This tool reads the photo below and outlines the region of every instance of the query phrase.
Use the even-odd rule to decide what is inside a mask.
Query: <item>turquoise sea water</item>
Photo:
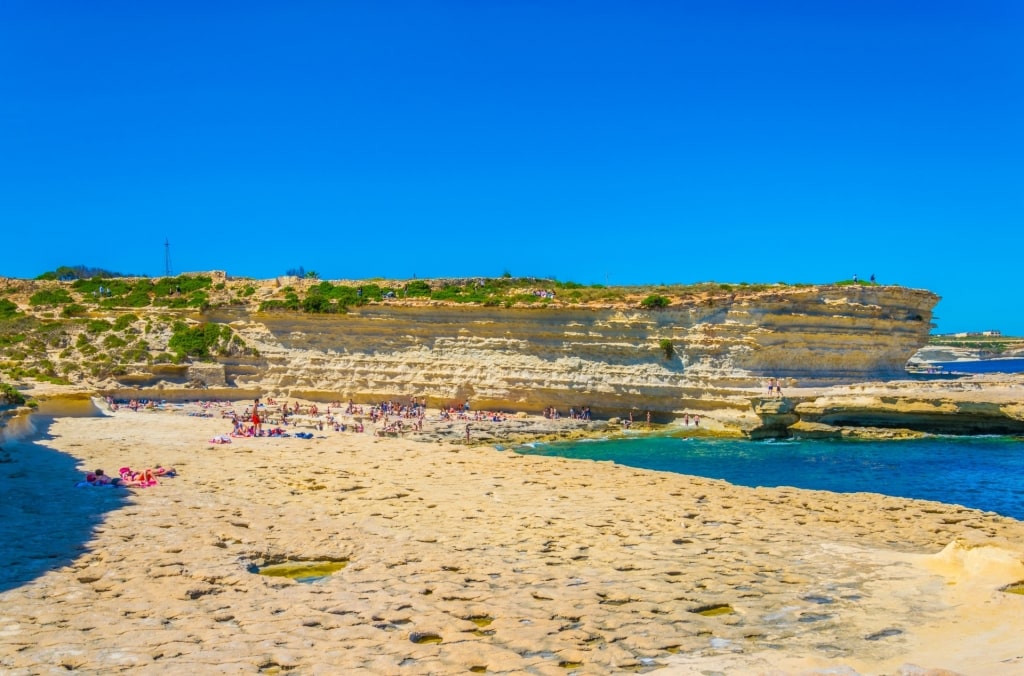
[[[926,499],[962,505],[1024,520],[1024,438],[986,437],[961,438],[943,437],[903,441],[760,441],[659,437],[640,437],[631,439],[593,440],[580,443],[538,444],[515,449],[521,453],[613,461],[624,465],[725,480],[734,484],[755,487],[789,486],[838,492],[874,492],[899,497]]]

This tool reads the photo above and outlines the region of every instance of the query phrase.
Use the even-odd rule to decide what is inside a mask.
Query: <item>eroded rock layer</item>
[[[766,377],[779,377],[789,384],[825,384],[883,378],[903,373],[906,362],[927,340],[935,294],[897,287],[831,287],[789,288],[745,297],[733,295],[658,310],[566,307],[531,309],[470,306],[381,304],[363,307],[344,315],[315,316],[292,313],[253,313],[242,309],[208,312],[204,320],[229,323],[261,356],[221,358],[224,373],[206,373],[201,378],[210,385],[293,394],[309,398],[374,400],[396,396],[426,397],[432,404],[469,400],[477,407],[539,411],[548,406],[588,406],[609,416],[635,407],[664,415],[733,405],[739,410],[750,411],[749,401],[740,395],[732,402],[730,389],[754,386]]]

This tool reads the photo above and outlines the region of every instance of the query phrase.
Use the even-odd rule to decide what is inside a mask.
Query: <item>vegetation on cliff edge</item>
[[[102,380],[123,375],[138,367],[146,368],[154,363],[178,363],[186,359],[209,360],[216,356],[257,354],[229,326],[216,323],[191,325],[171,315],[141,318],[135,313],[108,313],[103,317],[83,317],[62,315],[48,319],[20,313],[0,318],[0,374],[12,381],[32,380],[61,384],[84,380]]]
[[[211,360],[215,353],[225,355],[231,350],[233,331],[229,326],[215,323],[206,323],[191,327],[183,322],[176,322],[173,327],[173,334],[168,342],[168,348],[180,359],[187,357],[192,357],[202,360]]]
[[[224,355],[257,355],[228,326],[205,320],[203,314],[214,308],[242,307],[249,311],[280,311],[310,314],[342,314],[358,307],[375,304],[466,304],[489,307],[522,308],[590,307],[657,311],[664,308],[712,307],[741,299],[772,298],[805,284],[724,284],[711,282],[683,285],[618,286],[588,285],[549,278],[514,278],[508,272],[497,278],[327,281],[314,274],[264,281],[228,277],[222,273],[186,274],[166,278],[128,277],[85,266],[64,266],[35,280],[3,280],[0,289],[0,373],[15,381],[27,378],[57,383],[107,379],[158,363],[178,363],[187,359],[211,359]],[[675,349],[662,341],[657,345],[670,360]],[[855,282],[859,286],[871,286],[870,282]]]
[[[20,406],[26,404],[26,399],[22,393],[10,384],[6,383],[0,382],[0,404],[11,406]]]

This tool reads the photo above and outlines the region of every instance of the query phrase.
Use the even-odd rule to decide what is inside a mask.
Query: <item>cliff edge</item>
[[[595,416],[611,417],[650,411],[655,420],[664,422],[685,414],[717,412],[724,425],[745,429],[759,425],[749,395],[771,377],[787,388],[827,386],[905,377],[905,364],[927,341],[937,295],[925,290],[863,284],[805,286],[704,284],[685,287],[585,287],[542,280],[420,280],[392,283],[283,278],[271,280],[236,279],[218,271],[160,279],[77,280],[73,282],[0,279],[6,314],[0,333],[0,355],[7,380],[56,380],[122,397],[152,390],[161,398],[234,397],[269,394],[319,400],[375,401],[406,396],[426,399],[433,406],[470,401],[477,408],[528,411],[590,407]]]

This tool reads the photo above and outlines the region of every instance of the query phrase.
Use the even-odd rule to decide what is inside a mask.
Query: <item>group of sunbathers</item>
[[[282,428],[278,427],[267,429],[257,429],[257,425],[246,425],[240,420],[236,420],[230,436],[235,438],[258,437],[284,437],[291,436]],[[213,443],[219,443],[214,441]]]
[[[77,483],[76,487],[134,487],[138,488],[158,485],[158,477],[171,477],[176,476],[176,469],[158,466],[154,468],[149,468],[139,471],[134,471],[128,467],[120,468],[118,477],[112,477],[106,474],[102,468],[86,473],[85,479]]]
[[[384,419],[385,427],[375,430],[375,436],[400,435],[407,431],[422,431],[422,419],[418,418],[409,426],[404,425],[402,420],[398,420],[393,423],[388,424],[386,416]]]
[[[450,407],[441,409],[439,415],[439,419],[443,421],[453,421],[451,420],[486,422],[503,422],[507,420],[511,417],[508,413],[502,412],[479,410],[471,412],[467,408]]]
[[[364,425],[358,421],[346,423],[336,418],[332,411],[332,406],[335,413],[340,413],[341,402],[333,402],[327,406],[326,416],[322,416],[317,406],[313,404],[306,409],[311,420],[300,421],[293,417],[301,414],[303,409],[297,401],[291,408],[286,402],[276,411],[268,410],[267,406],[257,399],[252,406],[247,406],[241,415],[232,410],[223,410],[220,417],[232,419],[233,428],[230,435],[220,435],[210,440],[213,443],[230,443],[230,438],[265,437],[285,437],[294,436],[302,438],[312,438],[312,433],[288,432],[283,428],[289,424],[297,426],[303,422],[311,425],[316,430],[323,431],[326,427],[338,432],[364,432]],[[279,426],[267,429],[262,426],[273,413],[281,417],[273,422]],[[346,413],[351,414],[362,411],[361,407],[356,407],[350,403]],[[276,404],[273,399],[269,399],[268,403]]]
[[[127,402],[120,402],[116,401],[111,397],[106,398],[108,406],[112,411],[116,411],[123,406],[135,412],[141,409],[151,410],[158,407],[157,402],[146,399],[132,399]]]

